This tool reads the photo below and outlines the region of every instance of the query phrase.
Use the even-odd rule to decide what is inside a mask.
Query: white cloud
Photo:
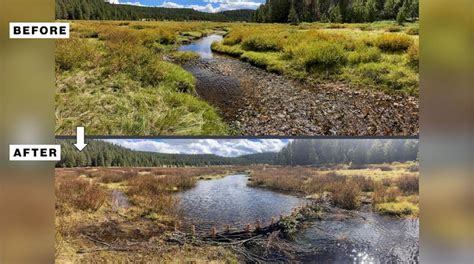
[[[120,4],[128,5],[143,6],[145,6],[139,2],[120,2]]]
[[[208,4],[204,5],[183,5],[168,1],[163,3],[160,7],[177,8],[191,8],[198,11],[214,13],[224,11],[230,10],[245,9],[256,9],[262,4],[257,2],[245,0],[202,0]],[[216,8],[211,4],[217,4]]]
[[[174,154],[213,154],[221,156],[232,157],[248,154],[268,152],[277,152],[283,148],[287,144],[285,141],[277,139],[264,139],[256,141],[244,139],[165,139],[160,141],[146,140],[132,140],[112,139],[105,141],[119,145],[134,150]]]
[[[128,2],[130,1],[124,2],[123,2],[119,0],[104,0],[104,1],[109,3],[112,4],[116,4],[131,5],[140,6],[144,6],[144,5],[137,1],[133,2]]]

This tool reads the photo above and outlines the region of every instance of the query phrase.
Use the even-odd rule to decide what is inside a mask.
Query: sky
[[[105,141],[134,150],[153,152],[175,154],[213,154],[226,157],[234,157],[249,154],[268,152],[278,152],[285,146],[288,144],[289,140],[283,139],[109,139]]]
[[[171,7],[174,8],[191,8],[199,11],[208,12],[214,13],[228,10],[247,9],[256,9],[259,5],[264,3],[266,0],[105,0],[111,3],[118,4],[127,4],[147,6]]]

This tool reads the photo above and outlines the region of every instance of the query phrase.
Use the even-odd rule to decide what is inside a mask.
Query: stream
[[[270,254],[284,256],[289,262],[336,263],[417,263],[419,254],[419,219],[402,219],[375,214],[368,208],[362,208],[361,211],[355,211],[349,216],[336,209],[332,212],[328,212],[321,220],[314,220],[307,223],[305,228],[299,230],[291,240],[284,239],[281,243],[285,245],[272,248]],[[305,204],[307,200],[290,195],[282,194],[260,188],[247,187],[248,177],[245,175],[230,175],[221,179],[213,180],[200,180],[194,188],[177,194],[179,212],[182,216],[185,226],[195,225],[197,231],[208,232],[213,226],[222,231],[226,225],[230,225],[235,229],[242,230],[247,223],[255,223],[256,219],[260,219],[263,225],[267,225],[272,217],[281,214],[288,214],[294,208]],[[290,252],[281,252],[283,248]],[[258,255],[263,252],[253,252]]]
[[[327,83],[308,85],[287,78],[281,75],[268,72],[238,59],[212,53],[210,46],[215,41],[221,41],[223,37],[217,34],[213,34],[182,46],[178,50],[196,52],[201,58],[184,64],[184,68],[195,76],[197,94],[216,108],[226,123],[235,130],[237,134],[254,136],[267,135],[277,136],[300,135],[343,135],[347,136],[356,135],[361,136],[418,135],[418,122],[419,107],[417,98],[400,94],[386,94],[382,92],[365,89],[352,89],[343,84],[337,83]]]

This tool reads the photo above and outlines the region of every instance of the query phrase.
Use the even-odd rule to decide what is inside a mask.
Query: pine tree
[[[367,20],[368,22],[372,22],[376,21],[378,12],[377,4],[376,0],[367,0],[365,7],[367,16]]]
[[[292,25],[298,25],[299,23],[299,18],[295,8],[294,2],[292,2],[292,5],[289,14],[288,18],[288,22]]]
[[[342,17],[340,5],[338,3],[338,5],[331,7],[329,12],[330,16],[330,21],[336,23],[342,23],[343,21],[343,17]]]
[[[403,25],[406,21],[408,13],[408,8],[407,1],[404,1],[403,5],[402,6],[399,10],[396,18],[397,22],[399,25]]]

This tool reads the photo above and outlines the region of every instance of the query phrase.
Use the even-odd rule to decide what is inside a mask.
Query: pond
[[[219,41],[223,40],[223,36],[221,35],[214,34],[209,36],[208,36],[195,41],[193,43],[181,46],[178,50],[179,51],[191,51],[197,53],[200,57],[204,59],[208,59],[213,58],[213,54],[211,50],[211,44],[215,41]]]
[[[384,216],[372,212],[370,207],[366,206],[357,211],[349,212],[335,208],[326,212],[322,219],[309,221],[294,235],[293,239],[286,240],[284,247],[277,246],[264,252],[259,252],[259,247],[250,246],[249,250],[258,255],[282,256],[295,262],[334,263],[417,263],[419,256],[419,219],[402,219],[394,217]],[[216,227],[218,231],[223,231],[226,225],[230,225],[235,229],[242,230],[248,222],[253,225],[258,218],[264,225],[268,225],[272,217],[277,217],[281,214],[289,214],[293,208],[306,204],[306,199],[248,186],[248,175],[230,175],[224,178],[213,180],[202,180],[197,183],[196,187],[178,194],[179,200],[178,208],[187,229],[191,224],[195,225],[198,232],[208,232],[212,227]]]
[[[226,225],[242,230],[249,223],[253,225],[259,219],[263,225],[270,223],[272,217],[278,218],[280,214],[289,214],[296,207],[305,204],[306,200],[289,195],[282,194],[258,188],[247,187],[248,176],[244,175],[230,175],[221,179],[213,180],[202,180],[197,183],[196,187],[179,194],[179,209],[180,213],[188,224],[194,224],[198,230],[208,230],[213,227],[223,230]]]

